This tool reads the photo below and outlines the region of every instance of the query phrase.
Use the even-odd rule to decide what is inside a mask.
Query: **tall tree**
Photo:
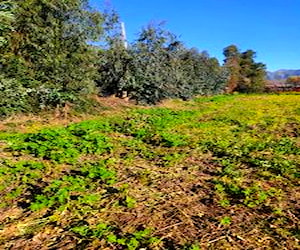
[[[133,78],[131,76],[132,57],[129,49],[125,48],[124,42],[122,38],[121,24],[119,16],[114,10],[109,10],[109,9],[104,12],[104,30],[105,32],[103,38],[102,45],[98,53],[98,69],[99,75],[97,79],[97,85],[100,89],[101,94],[106,95],[121,95],[122,91],[128,90],[128,86],[130,82]]]
[[[224,89],[225,84],[227,80],[227,75],[224,69],[219,64],[218,60],[215,58],[210,58],[207,52],[200,52],[194,48],[190,49],[183,47],[181,47],[177,56],[177,62],[180,67],[177,69],[172,66],[171,68],[175,70],[174,74],[182,76],[178,80],[178,89],[179,97],[186,99],[191,97],[195,95],[214,94],[219,93]]]
[[[174,86],[169,84],[169,79],[170,55],[168,50],[176,41],[175,35],[163,29],[162,25],[155,25],[151,24],[142,30],[137,40],[132,47],[132,51],[134,59],[133,63],[134,65],[134,75],[135,83],[132,87],[132,93],[133,97],[142,102],[153,104],[165,98],[170,97],[174,91]]]
[[[134,82],[136,83],[133,88],[133,95],[139,100],[149,103],[155,103],[165,98],[177,98],[188,99],[197,94],[213,94],[218,93],[223,89],[227,79],[225,72],[216,59],[212,58],[205,52],[201,53],[194,49],[189,49],[184,46],[182,42],[178,41],[175,35],[163,29],[161,25],[156,26],[150,25],[142,31],[137,41],[132,48],[132,55],[134,67]]]
[[[117,20],[116,15],[110,14],[108,20],[109,25],[104,25],[109,28],[109,36],[106,42],[106,48],[99,51],[100,57],[99,70],[100,76],[98,84],[104,94],[115,94],[121,90],[125,90],[133,98],[141,102],[153,104],[165,98],[177,98],[188,99],[197,94],[211,94],[219,92],[224,86],[226,79],[223,68],[221,67],[216,59],[210,58],[208,54],[204,52],[200,53],[197,49],[189,49],[184,46],[182,42],[177,39],[175,35],[168,31],[160,24],[151,24],[142,30],[136,42],[125,49],[121,38],[120,26]]]
[[[2,62],[3,69],[8,76],[13,77],[18,77],[24,80],[35,80],[33,82],[37,82],[60,89],[63,91],[79,91],[83,90],[87,91],[92,85],[93,76],[96,70],[93,64],[93,56],[92,49],[87,42],[97,40],[102,31],[101,26],[102,19],[100,14],[89,7],[87,0],[69,0],[65,1],[59,0],[35,0],[15,1],[15,16],[14,29],[10,34],[11,46],[7,49],[5,57],[7,60]]]
[[[244,92],[262,92],[265,88],[266,67],[265,64],[255,62],[256,53],[252,50],[248,50],[241,53],[238,48],[234,45],[230,45],[224,49],[225,63],[225,67],[229,70],[230,76],[226,89],[227,93],[231,93],[235,91]]]
[[[240,75],[240,52],[236,45],[231,45],[225,48],[224,47],[223,53],[225,57],[224,64],[225,62],[225,67],[227,68],[230,73],[230,76],[226,87],[226,91],[227,93],[231,93],[236,90],[239,81]]]
[[[264,91],[266,82],[265,77],[266,79],[266,66],[262,63],[256,63],[255,60],[256,54],[257,53],[252,50],[248,50],[244,52],[243,52],[240,57],[240,80],[238,86],[237,91],[242,92],[260,92]]]

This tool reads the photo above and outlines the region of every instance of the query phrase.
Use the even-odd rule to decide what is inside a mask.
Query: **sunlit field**
[[[282,95],[234,95],[196,98],[190,101],[168,101],[156,107],[133,107],[64,126],[51,125],[41,128],[32,123],[19,124],[12,123],[3,127],[0,138],[0,249],[184,249],[188,250],[207,249],[298,249],[300,237],[299,221],[300,215],[300,136],[300,95],[286,94]]]

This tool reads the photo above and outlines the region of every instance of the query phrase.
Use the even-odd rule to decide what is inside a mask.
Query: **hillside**
[[[270,80],[284,80],[291,76],[300,76],[300,70],[277,70],[279,71],[271,72],[267,72],[267,79]]]
[[[299,169],[300,165],[300,95],[234,95],[197,98],[186,102],[174,100],[152,107],[137,107],[130,105],[116,109],[112,107],[95,117],[62,125],[46,120],[42,122],[36,119],[10,120],[1,123],[0,144],[0,226],[0,249],[183,249],[187,250],[208,249],[298,249],[300,237],[299,225],[300,211]]]

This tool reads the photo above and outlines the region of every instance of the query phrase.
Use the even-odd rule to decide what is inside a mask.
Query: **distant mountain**
[[[280,70],[273,72],[267,72],[267,79],[270,80],[284,80],[291,76],[300,76],[300,69],[298,70]]]

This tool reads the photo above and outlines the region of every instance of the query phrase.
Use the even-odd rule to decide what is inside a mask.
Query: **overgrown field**
[[[171,101],[158,107],[148,108],[131,108],[118,113],[60,127],[39,128],[29,123],[22,124],[29,127],[24,134],[12,122],[0,134],[1,159],[0,164],[0,249],[191,249],[300,249],[300,188],[299,184],[300,170],[300,95],[286,95],[258,95],[248,96],[240,95],[199,98],[187,102]]]

